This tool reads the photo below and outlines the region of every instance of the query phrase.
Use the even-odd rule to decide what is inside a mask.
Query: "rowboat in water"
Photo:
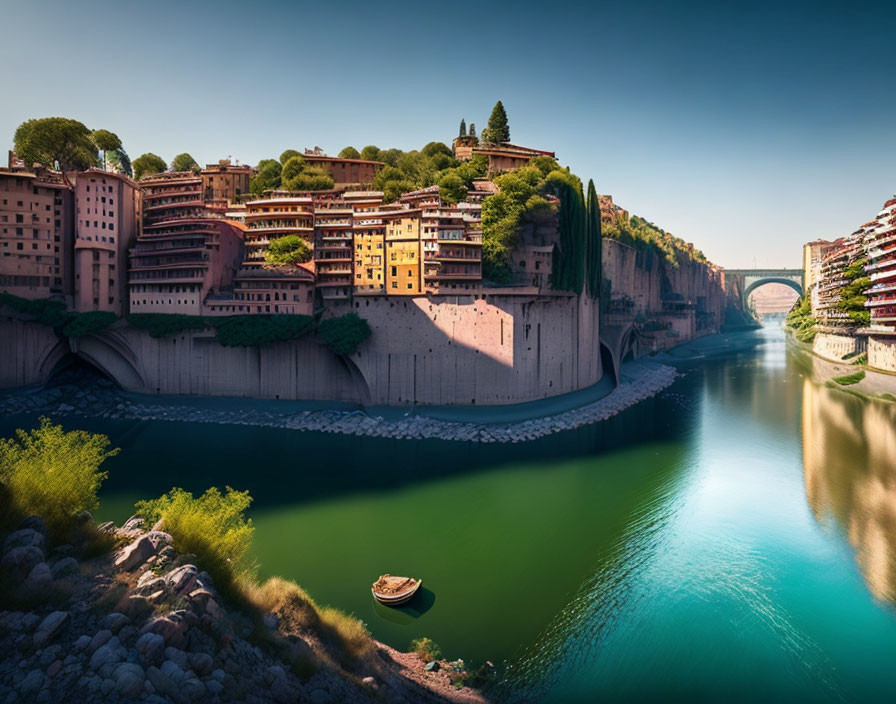
[[[409,601],[416,594],[423,581],[408,577],[396,576],[385,574],[372,584],[371,590],[375,599],[381,603],[392,606],[400,605]]]

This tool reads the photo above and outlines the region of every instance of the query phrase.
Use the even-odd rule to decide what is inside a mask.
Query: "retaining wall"
[[[885,371],[896,372],[896,338],[890,337],[882,337],[869,336],[867,344],[868,366]]]
[[[813,352],[819,356],[830,361],[837,362],[843,361],[846,355],[858,355],[866,351],[866,338],[846,335],[839,335],[828,333],[817,333],[813,341]]]

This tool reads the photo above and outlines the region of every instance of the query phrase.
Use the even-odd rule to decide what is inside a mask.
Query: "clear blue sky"
[[[340,2],[127,2],[46,0],[12,3],[3,9],[4,37],[0,45],[0,134],[10,147],[15,127],[26,118],[63,115],[118,133],[132,159],[149,150],[167,159],[186,150],[202,163],[230,155],[250,164],[286,149],[318,145],[333,154],[346,145],[417,148],[431,140],[451,141],[462,116],[482,127],[497,98],[507,106],[513,142],[557,151],[559,159],[628,209],[693,242],[724,267],[799,265],[802,242],[845,234],[872,217],[896,188],[896,93],[896,10],[894,4],[751,2],[438,3]]]

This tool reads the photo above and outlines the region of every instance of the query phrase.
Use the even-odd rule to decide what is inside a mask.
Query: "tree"
[[[281,174],[282,183],[285,187],[287,182],[293,179],[300,174],[305,166],[305,161],[301,155],[295,155],[284,162]]]
[[[494,107],[489,119],[487,128],[483,132],[483,141],[490,143],[507,142],[510,140],[510,134],[507,114],[501,101],[499,100]]]
[[[456,203],[464,198],[467,192],[467,187],[462,178],[455,173],[449,172],[442,176],[438,183],[440,189],[440,193],[443,199],[450,203]]]
[[[198,174],[201,170],[199,165],[189,153],[181,153],[173,158],[170,167],[171,171],[179,172],[186,171],[191,171]]]
[[[167,165],[162,158],[152,153],[145,153],[133,161],[134,178],[138,181],[145,176],[163,172],[167,169]]]
[[[282,178],[282,184],[287,190],[296,191],[315,191],[328,190],[333,188],[335,184],[334,180],[328,171],[322,168],[306,166],[302,171],[290,179]]]
[[[379,153],[379,148],[374,145],[368,145],[363,148],[360,153],[361,158],[365,160],[377,160]]]
[[[463,137],[467,136],[467,130],[465,120],[463,117],[460,123],[459,133],[459,137]]]
[[[357,149],[351,146],[347,146],[342,150],[338,153],[339,158],[348,159],[360,159],[361,156]]]
[[[602,248],[601,215],[598,197],[594,185],[593,180],[589,180],[587,202],[586,270],[587,282],[587,293],[593,298],[597,298],[600,293],[602,282]]]
[[[130,177],[133,177],[132,165],[128,155],[122,147],[105,153],[104,158],[109,168],[114,172],[124,174]]]
[[[97,165],[98,159],[97,147],[92,138],[92,132],[82,123],[72,119],[57,117],[30,119],[17,128],[14,137],[14,150],[27,166],[38,163],[49,168],[57,168],[63,172],[84,169]]]
[[[108,152],[122,149],[122,144],[120,138],[115,134],[107,130],[100,129],[94,130],[91,134],[91,139],[96,148],[103,153],[103,167],[107,169],[107,156]]]
[[[447,145],[441,142],[431,142],[425,145],[421,151],[423,155],[431,158],[439,154],[445,155],[450,158],[453,158],[453,152]]]
[[[313,252],[307,242],[301,237],[297,235],[286,235],[271,242],[265,255],[265,262],[273,266],[294,265],[309,261]]]
[[[250,192],[256,195],[261,195],[264,191],[278,189],[281,184],[281,177],[282,167],[278,160],[272,159],[267,159],[259,162],[256,168],[256,173],[250,181],[249,188]]]
[[[300,152],[296,150],[292,149],[288,149],[281,153],[279,158],[280,164],[285,166],[286,162],[295,157],[301,156]]]

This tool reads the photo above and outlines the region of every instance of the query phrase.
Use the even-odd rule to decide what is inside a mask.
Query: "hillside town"
[[[115,170],[96,167],[64,174],[39,165],[27,165],[10,151],[8,168],[0,169],[0,218],[3,256],[0,260],[0,290],[28,299],[63,296],[71,310],[198,315],[269,314],[310,314],[334,301],[369,295],[406,296],[472,293],[483,287],[481,201],[499,189],[488,177],[474,180],[462,201],[447,202],[438,185],[407,191],[391,204],[371,185],[384,162],[327,156],[317,147],[301,157],[326,171],[333,180],[333,188],[300,192],[275,189],[252,195],[248,185],[256,170],[225,158],[198,171],[165,171],[144,176],[138,181]],[[511,286],[531,294],[546,289],[551,276],[553,247],[559,234],[555,225],[534,238],[520,240],[512,257],[516,268]],[[489,177],[526,166],[535,157],[555,154],[506,143],[472,147],[468,137],[456,139],[455,150],[459,162],[481,154],[487,158]],[[293,247],[279,263],[270,255],[276,242]],[[611,220],[616,212],[610,196],[602,196],[601,208]]]
[[[863,360],[873,368],[896,372],[896,196],[885,202],[881,211],[872,219],[847,236],[832,241],[818,240],[804,244],[805,297],[802,307],[790,317],[800,339],[811,343],[818,354],[832,360]]]

